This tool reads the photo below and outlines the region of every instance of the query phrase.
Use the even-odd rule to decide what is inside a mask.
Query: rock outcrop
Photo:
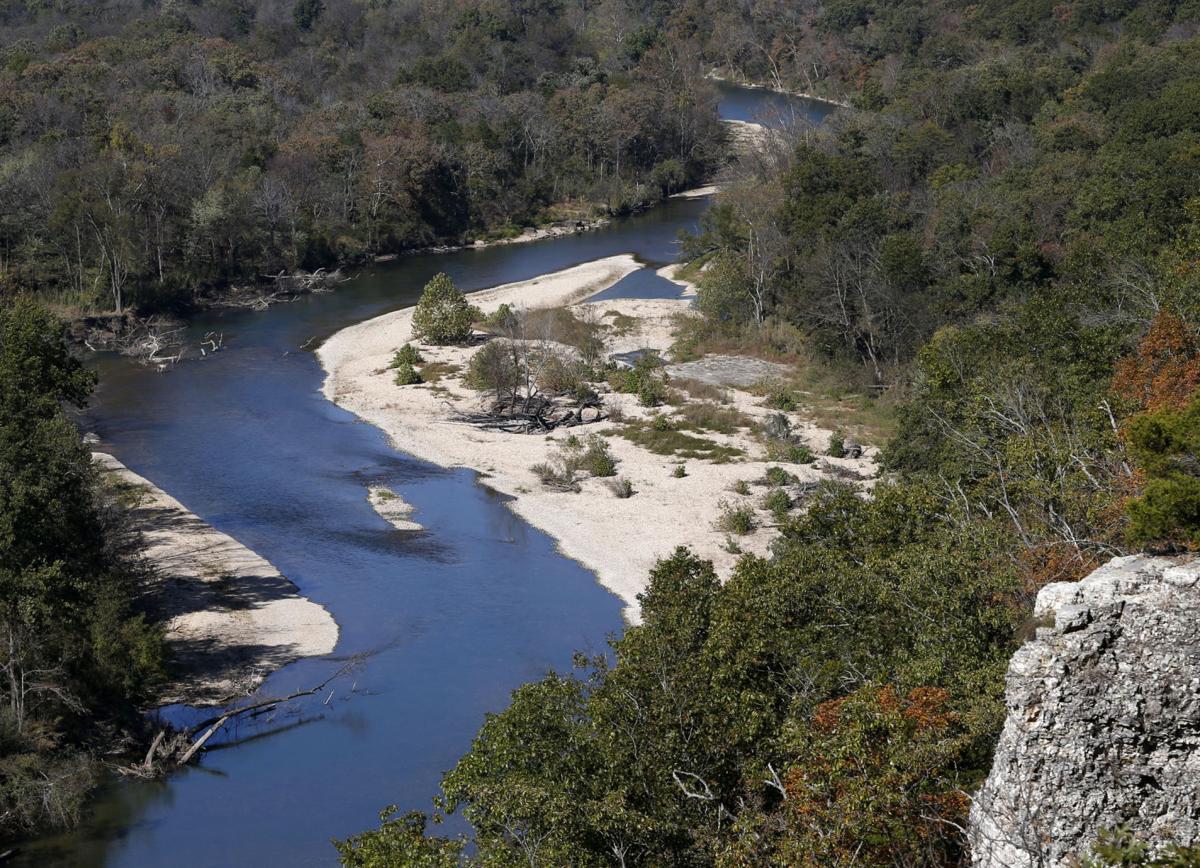
[[[1008,714],[991,772],[972,809],[970,834],[974,866],[1005,868],[1070,865],[1089,849],[1099,831],[1127,824],[1139,838],[1153,844],[1200,842],[1200,559],[1136,556],[1117,558],[1080,582],[1045,586],[1038,596],[1034,618],[1045,625],[1014,655],[1008,670],[1006,696]]]

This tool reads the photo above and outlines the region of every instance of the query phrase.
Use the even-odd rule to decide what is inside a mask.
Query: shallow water
[[[262,312],[207,313],[189,327],[194,338],[209,330],[223,331],[226,350],[160,375],[110,356],[97,360],[102,382],[86,421],[106,450],[180,500],[193,512],[271,561],[310,598],[326,606],[342,629],[334,660],[302,660],[272,675],[262,690],[271,694],[316,684],[353,654],[368,655],[354,674],[336,683],[330,703],[307,702],[297,712],[234,729],[193,767],[158,782],[113,781],[95,800],[88,819],[77,832],[28,844],[13,864],[107,866],[329,865],[337,860],[329,841],[374,826],[382,806],[428,810],[442,775],[468,747],[486,712],[504,708],[511,690],[553,668],[568,669],[573,650],[602,651],[607,636],[621,631],[620,601],[599,586],[590,572],[559,554],[550,538],[516,518],[472,471],[441,469],[392,450],[382,434],[321,397],[322,373],[313,355],[298,348],[348,325],[413,302],[429,276],[444,270],[466,291],[523,279],[608,255],[630,252],[652,267],[675,259],[679,229],[694,229],[707,200],[677,200],[597,232],[519,245],[410,257],[373,268],[330,294],[315,295]],[[377,516],[365,499],[368,484],[389,484],[412,505],[423,532],[399,532]],[[193,719],[211,712],[175,707],[164,712],[173,719]],[[464,830],[458,819],[443,829]]]

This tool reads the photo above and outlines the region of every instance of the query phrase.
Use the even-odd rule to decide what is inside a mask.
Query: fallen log
[[[187,731],[188,739],[194,739],[182,753],[175,764],[182,766],[188,764],[211,739],[230,721],[244,715],[253,717],[271,710],[280,705],[302,698],[319,694],[333,681],[349,673],[361,662],[361,658],[355,657],[314,687],[294,691],[290,694],[258,700],[226,711],[202,721]]]

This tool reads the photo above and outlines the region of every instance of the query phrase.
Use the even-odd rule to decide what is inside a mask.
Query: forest
[[[726,584],[685,548],[659,564],[641,601],[643,619],[601,653],[519,689],[506,710],[489,716],[428,815],[384,808],[378,828],[335,843],[345,865],[964,865],[970,795],[986,775],[1004,714],[1004,672],[1012,652],[1034,628],[1031,601],[1045,583],[1078,579],[1115,554],[1194,551],[1200,539],[1200,5],[1193,0],[731,2],[727,0],[530,0],[442,4],[381,0],[48,3],[2,0],[0,29],[0,301],[31,296],[62,311],[183,310],[231,285],[275,273],[506,233],[543,219],[629,212],[712,175],[725,148],[708,73],[849,101],[852,107],[734,169],[684,252],[698,275],[703,324],[680,336],[679,351],[736,350],[827,372],[889,423],[881,477],[870,500],[830,482],[786,526],[769,559],[746,555]],[[136,574],[107,546],[62,560],[18,546],[12,529],[31,494],[78,507],[54,520],[98,522],[103,517],[57,405],[86,399],[86,377],[50,351],[56,326],[23,301],[1,320],[0,376],[27,377],[9,332],[29,335],[49,379],[25,386],[46,399],[29,406],[0,393],[0,570],[8,635],[36,635],[47,590],[70,586],[78,630],[47,633],[47,659],[71,660],[63,685],[111,671],[97,618],[115,619],[146,665],[135,681],[107,689],[129,708],[159,665],[152,632],[136,617]],[[0,792],[15,792],[39,738],[90,744],[75,728],[87,700],[47,698],[44,735],[5,719],[4,737],[28,754],[5,753]],[[1153,864],[1116,833],[1097,864]],[[434,834],[448,811],[470,821],[473,839]],[[9,483],[9,468],[46,466],[49,482]],[[88,578],[63,584],[50,569]]]
[[[252,283],[284,271],[309,270],[437,245],[514,235],[526,224],[629,213],[709,173],[723,149],[713,90],[687,44],[661,39],[652,13],[543,0],[524,3],[400,3],[347,0],[57,3],[6,0],[0,4],[0,259],[0,295],[26,291],[76,312],[183,311],[236,283]]]

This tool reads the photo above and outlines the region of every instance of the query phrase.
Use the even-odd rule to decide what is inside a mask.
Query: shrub
[[[774,413],[767,417],[762,427],[762,432],[765,437],[770,440],[788,440],[791,436],[791,424],[787,417],[780,413]]]
[[[541,364],[537,366],[536,382],[539,389],[549,395],[566,395],[585,396],[585,378],[586,372],[581,364],[558,353],[548,352],[541,358]]]
[[[413,315],[413,331],[416,336],[434,344],[449,344],[465,342],[470,336],[473,322],[481,318],[479,310],[468,303],[465,296],[445,273],[439,273],[427,283]]]
[[[841,432],[835,431],[830,435],[827,453],[830,457],[838,458],[842,458],[846,456],[845,437]]]
[[[773,488],[764,496],[762,504],[763,508],[772,513],[778,521],[783,521],[792,506],[792,500],[786,491],[782,488]]]
[[[733,534],[744,535],[752,533],[756,528],[757,524],[753,509],[746,505],[734,505],[722,500],[719,504],[721,512],[714,527],[718,530]]]
[[[635,491],[629,479],[621,478],[609,480],[609,487],[616,497],[622,499],[626,499],[632,496]]]
[[[687,476],[686,468],[684,464],[680,464],[676,465],[673,471],[673,477],[678,478],[683,478]]]
[[[422,382],[421,376],[410,362],[403,362],[396,366],[394,380],[395,384],[399,386],[405,386],[418,384]]]
[[[791,391],[781,387],[771,390],[766,397],[764,404],[770,408],[786,412],[796,411],[798,405]]]
[[[607,443],[601,436],[593,434],[588,438],[586,450],[579,459],[579,466],[595,477],[613,477],[616,472],[616,461],[611,454]]]
[[[515,393],[524,382],[515,346],[511,341],[497,339],[490,341],[471,357],[466,378],[466,384],[475,390],[495,392],[497,398]]]
[[[577,492],[581,490],[577,480],[577,466],[572,462],[559,458],[533,465],[530,469],[539,479],[545,487],[564,492]]]
[[[507,303],[503,303],[493,312],[483,319],[483,324],[489,331],[501,333],[510,333],[515,330],[519,323],[519,317]]]
[[[395,369],[406,363],[410,366],[421,364],[424,360],[418,349],[414,347],[410,344],[406,343],[394,353],[391,363],[388,368]]]
[[[798,483],[798,477],[782,468],[775,466],[770,466],[765,472],[763,480],[763,484],[775,487]]]
[[[666,400],[668,393],[665,381],[660,371],[661,361],[652,356],[646,355],[639,358],[632,369],[613,371],[608,378],[610,385],[615,391],[637,395],[641,404],[648,407],[658,406]]]
[[[749,483],[744,480],[738,480],[731,485],[730,490],[739,495],[750,495],[750,490]]]
[[[797,464],[809,464],[815,460],[815,456],[811,449],[806,445],[789,440],[785,441],[772,440],[767,443],[767,454],[769,460],[780,461]]]

